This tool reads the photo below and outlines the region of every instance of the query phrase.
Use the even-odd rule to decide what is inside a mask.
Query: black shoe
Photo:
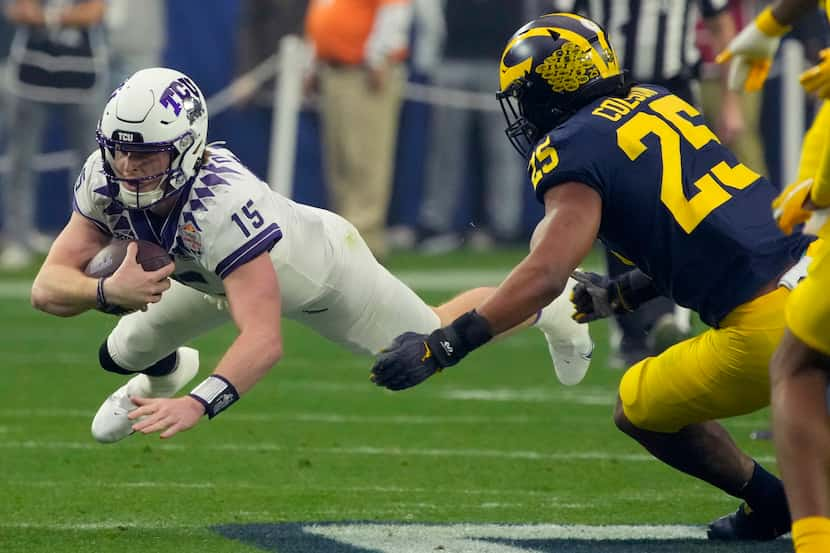
[[[736,512],[722,517],[711,523],[708,528],[707,535],[709,540],[732,541],[766,541],[775,539],[790,531],[789,524],[776,524],[769,519],[752,510],[746,503],[742,503]]]

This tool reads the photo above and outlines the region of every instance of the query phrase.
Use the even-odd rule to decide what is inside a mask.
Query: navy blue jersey
[[[649,85],[634,87],[627,98],[603,98],[590,104],[542,138],[529,161],[529,173],[540,202],[546,190],[563,182],[578,181],[594,188],[602,198],[602,217],[598,237],[613,251],[637,266],[653,279],[658,290],[679,304],[697,311],[705,323],[714,326],[731,310],[756,296],[760,289],[778,276],[802,254],[811,239],[801,234],[785,236],[772,220],[770,204],[777,192],[766,179],[745,166],[717,139],[695,108],[662,88]]]

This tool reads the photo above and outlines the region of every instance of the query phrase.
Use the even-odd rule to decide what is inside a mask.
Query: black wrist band
[[[211,375],[190,392],[189,396],[195,399],[202,404],[210,420],[234,403],[239,400],[239,394],[235,387],[225,378],[219,375]]]
[[[105,281],[107,277],[100,277],[97,282],[96,303],[96,307],[101,310],[105,310],[108,306],[103,287]]]
[[[436,330],[427,338],[427,342],[436,360],[441,368],[454,365],[470,352],[487,342],[493,337],[489,322],[474,310],[459,317],[448,326]]]
[[[609,297],[614,298],[615,310],[619,310],[629,312],[634,310],[645,302],[658,296],[659,294],[652,279],[647,275],[638,269],[634,269],[613,280],[611,284],[613,293]]]
[[[97,282],[96,297],[96,309],[102,312],[113,315],[118,315],[118,316],[126,314],[130,312],[129,310],[117,305],[111,304],[107,301],[104,289],[104,281],[109,277],[100,277]]]
[[[478,314],[476,310],[472,310],[455,320],[450,326],[458,334],[467,350],[472,351],[490,340],[493,336],[490,324],[485,318]]]

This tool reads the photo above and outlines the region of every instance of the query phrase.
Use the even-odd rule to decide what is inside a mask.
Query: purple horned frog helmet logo
[[[174,112],[175,116],[179,116],[183,109],[189,122],[191,124],[204,114],[204,109],[199,90],[190,78],[183,76],[173,81],[162,93],[159,100],[161,104]]]

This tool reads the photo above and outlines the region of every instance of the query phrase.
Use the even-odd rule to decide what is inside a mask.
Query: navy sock
[[[170,374],[176,368],[178,357],[175,351],[152,365],[141,371],[135,371],[126,369],[117,364],[112,358],[108,350],[107,343],[105,340],[99,349],[99,363],[104,370],[118,374],[125,375],[131,375],[139,373],[143,373],[155,377]]]
[[[745,485],[740,494],[750,508],[767,518],[777,526],[781,524],[788,529],[791,520],[785,492],[782,481],[767,471],[756,461],[751,479]]]

